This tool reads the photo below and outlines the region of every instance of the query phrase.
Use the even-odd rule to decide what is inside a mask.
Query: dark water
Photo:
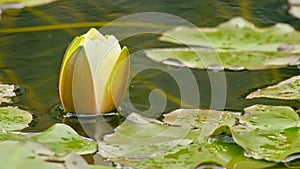
[[[3,83],[15,84],[20,87],[21,95],[13,99],[14,103],[34,112],[37,118],[36,123],[31,130],[42,130],[60,120],[52,116],[53,108],[60,104],[58,93],[58,78],[61,61],[65,50],[71,40],[76,36],[84,33],[91,27],[100,27],[105,24],[120,17],[139,12],[161,12],[175,15],[189,21],[197,26],[215,26],[235,16],[241,16],[261,27],[273,25],[274,23],[281,22],[290,24],[300,30],[300,21],[288,14],[288,3],[284,0],[266,0],[262,1],[250,0],[202,0],[180,1],[162,0],[148,1],[144,0],[138,1],[121,0],[117,1],[95,0],[80,1],[76,0],[63,0],[50,4],[33,8],[25,8],[21,10],[8,10],[3,12],[0,24],[0,76]],[[277,105],[289,105],[296,109],[300,108],[299,102],[294,101],[283,101],[271,99],[257,99],[249,100],[243,99],[249,92],[299,74],[299,70],[295,67],[257,71],[225,72],[226,76],[227,93],[225,109],[240,111],[245,107],[258,103]],[[177,84],[166,74],[158,70],[152,69],[139,73],[139,78],[133,78],[129,89],[131,99],[137,110],[143,111],[149,108],[148,96],[151,90],[144,82],[152,84],[175,97],[180,98],[180,93]],[[121,41],[122,45],[128,46],[131,52],[147,48],[172,46],[173,45],[157,41],[158,35],[139,35]],[[200,108],[209,108],[211,104],[211,87],[207,70],[192,70],[197,80],[200,96]],[[142,56],[136,56],[131,59],[141,61],[146,65],[165,67]],[[179,108],[178,104],[168,100],[164,112]],[[218,76],[217,73],[211,76]]]

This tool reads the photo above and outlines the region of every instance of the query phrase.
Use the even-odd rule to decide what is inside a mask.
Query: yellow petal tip
[[[91,28],[85,35],[86,38],[92,40],[104,40],[105,38],[97,29],[93,28]]]

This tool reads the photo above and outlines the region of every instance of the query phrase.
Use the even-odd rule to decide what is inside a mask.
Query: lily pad
[[[69,153],[86,154],[91,154],[97,151],[97,145],[94,141],[86,139],[79,135],[70,127],[68,125],[62,124],[57,123],[51,127],[47,130],[39,134],[32,134],[32,135],[24,133],[23,134],[17,133],[4,132],[0,132],[0,141],[10,140],[21,141],[35,141],[43,144],[47,146],[53,150],[57,155],[61,156],[65,155]]]
[[[10,97],[12,97],[16,96],[15,92],[14,91],[14,85],[2,84],[0,84],[0,104],[4,102],[6,103],[10,103],[11,101]]]
[[[140,158],[147,158],[180,150],[183,147],[192,143],[193,142],[201,142],[206,137],[210,135],[213,130],[221,124],[234,124],[235,118],[239,113],[196,109],[180,109],[166,115],[164,119],[164,123],[156,120],[146,118],[134,113],[127,117],[127,120],[124,122],[117,128],[115,133],[110,135],[106,135],[103,140],[98,143],[99,147],[99,152],[102,156],[110,158],[129,158],[133,159]],[[192,128],[200,132],[190,132],[191,127]],[[192,137],[196,134],[196,137]]]
[[[122,165],[137,168],[194,168],[206,164],[210,164],[218,166],[225,166],[229,168],[243,168],[250,164],[256,164],[254,168],[263,168],[275,165],[275,163],[250,159],[244,156],[244,151],[241,147],[234,143],[233,139],[224,140],[217,138],[208,138],[219,125],[234,125],[237,117],[242,115],[239,113],[209,110],[191,109],[180,109],[166,115],[163,123],[155,120],[148,119],[136,114],[131,114],[128,119],[117,128],[115,133],[111,135],[107,135],[99,144],[99,152],[102,156]],[[188,132],[184,135],[181,134],[188,128]],[[175,141],[176,145],[172,140]]]
[[[8,130],[6,131],[20,130],[25,128],[29,126],[28,125],[32,120],[32,116],[29,112],[19,109],[15,107],[0,107],[0,130]]]
[[[94,153],[97,149],[97,146],[95,142],[88,140],[84,139],[79,135],[70,127],[64,124],[61,124],[57,123],[51,127],[47,130],[38,135],[31,137],[30,139],[44,144],[51,148],[57,155],[63,155],[73,152],[71,153],[84,154],[90,154]]]
[[[294,52],[299,51],[300,47],[300,38],[299,40],[300,33],[294,30],[294,28],[287,24],[278,23],[274,26],[267,28],[258,28],[253,24],[240,17],[236,17],[226,22],[221,24],[215,28],[200,28],[182,27],[178,27],[172,30],[165,32],[161,38],[160,36],[160,40],[181,44],[196,46],[212,47],[216,49],[222,49],[238,51],[277,51],[285,48],[281,47],[284,45],[292,45],[288,49]]]
[[[206,138],[211,135],[214,130],[219,126],[229,124],[227,125],[232,125],[235,123],[235,119],[241,115],[242,114],[238,112],[220,111],[213,110],[193,109],[179,109],[165,115],[164,120],[164,122],[170,125],[190,127],[191,128],[198,131],[196,134],[197,134],[195,142],[199,142],[206,141]],[[195,136],[191,138],[195,139]]]
[[[15,141],[26,141],[30,138],[28,136],[14,133],[6,132],[0,132],[0,141],[14,140]]]
[[[190,49],[188,48],[169,48],[167,49],[152,49],[146,51],[146,55],[150,58],[155,61],[164,63],[168,60],[172,59],[176,60],[180,62],[184,65],[191,68],[196,68],[203,69],[211,67],[217,65],[226,69],[235,70],[238,66],[240,70],[247,69],[252,70],[284,67],[289,65],[293,65],[300,57],[299,55],[295,55],[288,52],[277,52],[265,51],[261,52],[253,51],[238,51],[218,50],[218,57],[216,57],[216,51],[212,50],[197,48]]]
[[[107,166],[97,165],[89,165],[89,169],[115,169],[116,167]]]
[[[290,65],[298,65],[300,57],[300,41],[299,39],[300,33],[295,30],[290,25],[284,24],[277,24],[274,26],[267,28],[258,28],[253,24],[239,17],[231,19],[227,22],[221,24],[215,28],[203,28],[181,27],[176,27],[175,29],[165,32],[160,38],[160,40],[190,46],[190,48],[178,48],[156,49],[147,50],[146,55],[153,60],[165,63],[169,63],[168,60],[174,60],[181,63],[186,66],[194,68],[210,68],[217,65],[223,69],[239,70],[246,69],[254,70],[259,69],[278,68]]]
[[[0,157],[1,169],[20,169],[18,168],[27,169],[39,168],[48,169],[88,169],[88,166],[84,159],[78,155],[74,154],[70,154],[64,157],[56,157],[54,152],[53,152],[48,148],[42,144],[30,141],[25,142],[13,141],[2,141],[0,144]]]
[[[207,144],[203,145],[199,144],[193,144],[177,152],[169,154],[163,156],[159,156],[151,158],[143,159],[131,159],[127,160],[117,159],[113,159],[115,162],[120,163],[126,166],[130,166],[136,168],[159,168],[163,169],[176,168],[196,168],[200,166],[209,164],[211,166],[207,168],[215,168],[212,166],[224,166],[227,168],[243,169],[247,166],[251,165],[253,169],[260,169],[270,167],[276,164],[274,163],[259,160],[255,160],[244,157],[244,150],[237,145],[233,143],[225,143],[217,142],[215,143]]]
[[[300,100],[300,76],[295,76],[291,78],[290,78],[279,83],[273,86],[269,86],[269,87],[263,89],[259,89],[256,91],[249,94],[246,98],[249,99],[263,97],[280,99],[293,100]]]
[[[300,152],[300,131],[299,118],[296,112],[290,107],[282,106],[255,105],[244,109],[244,114],[222,111],[191,109],[180,109],[166,114],[162,123],[135,114],[118,127],[115,133],[106,137],[99,145],[100,149],[99,152],[102,156],[122,165],[138,168],[195,168],[200,165],[210,164],[222,166],[229,168],[244,168],[250,165],[254,168],[264,168],[276,165],[276,162],[280,162],[291,155]],[[183,136],[177,133],[182,133],[182,127],[186,127],[190,130]],[[162,146],[158,143],[168,145],[175,139],[177,144],[172,144],[173,147]],[[166,132],[172,128],[173,136]],[[130,148],[134,149],[128,154]],[[179,139],[188,141],[178,141]],[[149,137],[153,138],[152,140],[148,139]],[[179,144],[183,142],[188,144]],[[142,142],[146,139],[146,143]]]
[[[297,125],[299,120],[299,118],[297,114],[292,108],[284,106],[273,106],[259,105],[255,105],[245,109],[246,114],[238,118],[238,122],[231,129],[233,137],[236,143],[243,147],[246,151],[247,156],[252,157],[256,159],[263,159],[278,162],[280,162],[291,154],[300,152],[300,129]]]
[[[99,147],[99,152],[102,156],[110,158],[115,158],[119,157],[126,158],[145,158],[158,155],[163,154],[171,150],[176,151],[181,146],[191,144],[192,140],[188,139],[184,139],[185,136],[189,131],[190,126],[182,127],[174,127],[166,125],[156,120],[143,117],[140,114],[133,113],[128,116],[126,121],[121,124],[116,130],[116,132],[110,135],[106,135],[103,140],[98,143]],[[174,147],[179,144],[180,146]]]

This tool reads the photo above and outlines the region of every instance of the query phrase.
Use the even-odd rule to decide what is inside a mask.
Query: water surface
[[[74,37],[84,33],[91,27],[99,28],[103,25],[120,17],[139,12],[161,12],[175,15],[189,21],[197,26],[205,27],[214,26],[236,16],[241,16],[261,27],[270,26],[278,22],[288,23],[300,30],[300,21],[288,14],[288,5],[286,1],[270,0],[261,1],[247,0],[215,0],[211,1],[205,0],[193,0],[188,2],[164,0],[160,1],[132,1],[126,0],[116,1],[94,0],[83,1],[71,0],[61,0],[54,3],[38,7],[3,11],[0,23],[0,74],[2,83],[17,84],[20,88],[22,94],[14,99],[14,103],[34,112],[37,118],[37,123],[30,129],[35,130],[42,130],[57,121],[50,112],[60,103],[58,95],[58,78],[60,65],[65,49]],[[297,101],[283,101],[272,99],[257,99],[249,100],[243,99],[249,92],[299,74],[299,70],[295,66],[279,69],[251,71],[226,71],[227,96],[225,109],[229,110],[240,111],[245,107],[258,103],[277,105],[289,105],[296,109],[300,107]],[[151,90],[144,82],[148,82],[178,98],[180,94],[178,86],[167,74],[154,69],[141,72],[139,78],[134,78],[130,86],[130,92],[131,100],[139,111],[143,111],[149,108],[148,96]],[[120,42],[128,47],[132,53],[139,50],[149,48],[174,46],[174,45],[157,41],[158,35],[147,35],[134,36]],[[200,97],[200,108],[210,108],[211,98],[211,92],[209,78],[206,70],[191,69],[198,82]],[[166,65],[154,62],[143,56],[139,55],[131,59],[141,61],[146,65],[162,67]],[[168,101],[164,111],[168,112],[179,107],[175,102]]]

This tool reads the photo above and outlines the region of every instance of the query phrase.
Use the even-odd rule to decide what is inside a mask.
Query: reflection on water
[[[193,0],[188,2],[175,2],[167,0],[159,1],[137,1],[133,2],[128,0],[117,1],[91,0],[86,1],[62,0],[51,4],[34,8],[26,8],[22,10],[8,10],[3,12],[0,24],[0,69],[6,74],[3,83],[11,83],[19,85],[25,91],[23,95],[16,97],[14,101],[18,105],[22,105],[33,111],[37,112],[40,121],[34,129],[40,130],[51,125],[56,119],[49,115],[51,108],[59,104],[58,91],[58,75],[61,61],[66,48],[74,36],[84,33],[92,26],[98,27],[103,24],[128,14],[151,11],[169,13],[184,18],[198,26],[214,26],[234,16],[241,16],[260,26],[266,26],[279,22],[283,22],[291,24],[298,29],[300,28],[300,21],[294,18],[288,14],[287,2],[270,0],[263,1],[237,0],[216,0],[212,1],[202,0]],[[287,105],[297,108],[298,103],[267,99],[244,100],[244,98],[249,92],[261,87],[276,83],[292,76],[299,74],[299,70],[295,66],[290,68],[258,71],[226,71],[227,91],[226,109],[235,110],[240,110],[247,106],[257,103]],[[149,108],[148,96],[150,89],[144,82],[146,81],[169,93],[173,96],[179,98],[180,94],[176,83],[172,83],[172,79],[161,72],[154,70],[142,72],[141,78],[133,80],[130,89],[131,99],[137,109],[143,111]],[[156,35],[142,35],[125,39],[121,44],[128,46],[131,52],[147,48],[172,46],[173,44],[158,42]],[[200,102],[200,108],[210,108],[211,96],[209,77],[206,70],[198,70],[192,69],[197,80],[201,97]],[[169,111],[179,107],[174,101],[168,101],[165,111]],[[131,59],[142,59],[144,64],[162,66],[163,64],[155,63],[144,57]],[[11,28],[31,27],[27,29],[11,29]]]

